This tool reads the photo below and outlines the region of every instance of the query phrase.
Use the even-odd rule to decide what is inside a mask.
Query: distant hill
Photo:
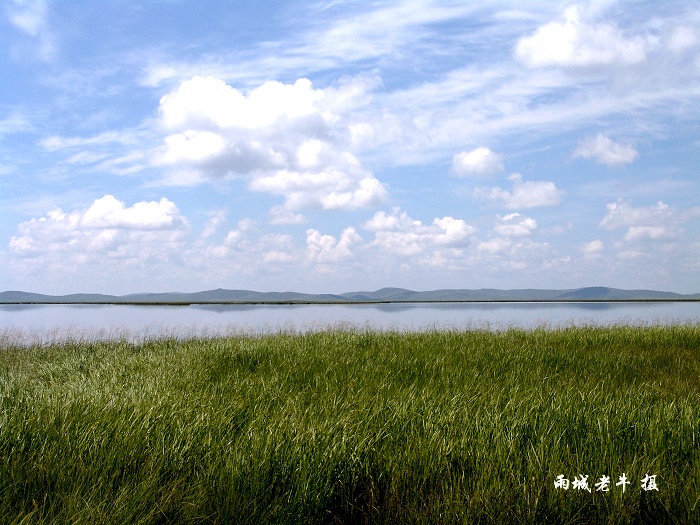
[[[695,294],[688,296],[676,293],[648,290],[624,290],[602,287],[589,287],[570,291],[560,294],[557,298],[565,300],[585,300],[589,299],[600,300],[655,300],[669,300],[691,298],[698,298],[700,294]]]
[[[247,290],[236,290],[216,289],[212,290],[190,293],[168,293],[150,294],[146,293],[129,295],[120,297],[120,302],[179,302],[202,303],[235,302],[319,302],[342,302],[343,298],[337,295],[325,294],[308,294],[293,292],[258,292]]]
[[[190,293],[169,292],[165,293],[143,293],[120,296],[97,294],[75,294],[56,296],[18,291],[0,292],[0,304],[187,304],[258,303],[264,304],[384,302],[496,302],[561,301],[657,301],[700,300],[700,294],[686,294],[649,290],[626,290],[604,287],[588,287],[565,290],[527,289],[504,290],[496,289],[447,289],[427,291],[416,291],[400,288],[384,288],[374,291],[362,291],[339,294],[309,294],[294,292],[259,292],[247,290],[235,290],[219,289]]]
[[[118,302],[121,298],[117,296],[98,294],[73,294],[61,296],[56,296],[18,291],[6,291],[0,293],[0,303],[105,303]]]

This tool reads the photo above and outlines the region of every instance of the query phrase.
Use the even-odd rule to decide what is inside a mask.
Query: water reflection
[[[679,324],[700,322],[700,302],[634,303],[534,303],[407,303],[300,305],[193,305],[189,306],[77,305],[0,305],[0,332],[31,333],[44,338],[47,333],[58,339],[61,333],[93,337],[108,338],[128,334],[138,337],[169,335],[180,337],[218,335],[233,333],[265,333],[320,330],[330,327],[350,327],[386,330],[423,330],[439,328],[464,329],[474,328],[499,329],[510,327],[530,328],[538,326],[633,324]]]

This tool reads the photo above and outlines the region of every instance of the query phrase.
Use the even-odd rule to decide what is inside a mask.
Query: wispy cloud
[[[323,4],[303,7],[307,10],[290,12],[300,27],[287,38],[263,42],[247,53],[214,58],[204,57],[191,63],[162,56],[160,60],[148,59],[141,81],[144,85],[155,86],[173,79],[181,81],[196,75],[209,75],[245,85],[255,85],[272,78],[283,78],[302,73],[307,76],[320,71],[330,71],[371,62],[385,64],[408,61],[417,57],[413,49],[430,49],[439,54],[441,46],[445,54],[450,47],[450,39],[441,29],[441,25],[459,20],[484,9],[476,3],[395,0],[379,4],[339,3],[336,7]]]
[[[48,17],[48,9],[47,2],[43,0],[21,1],[23,0],[13,0],[7,8],[7,15],[10,22],[14,27],[29,37],[35,44],[33,47],[32,56],[37,59],[44,61],[48,61],[52,59],[56,53],[55,36],[49,28]]]
[[[20,112],[15,112],[4,119],[0,119],[0,136],[7,134],[13,134],[30,130],[32,126],[28,118]]]

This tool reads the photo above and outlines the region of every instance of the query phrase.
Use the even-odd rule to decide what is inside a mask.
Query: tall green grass
[[[660,327],[576,327],[492,332],[438,330],[426,333],[393,333],[353,330],[208,339],[92,342],[88,341],[21,348],[10,345],[0,351],[0,521],[17,524],[48,523],[277,523],[700,523],[700,325]],[[560,473],[570,480],[587,474],[591,491],[555,489],[554,481]],[[640,481],[645,474],[655,475],[659,491],[642,491]],[[597,492],[594,485],[604,475],[611,477],[610,492]],[[632,483],[624,492],[615,484],[623,472]]]

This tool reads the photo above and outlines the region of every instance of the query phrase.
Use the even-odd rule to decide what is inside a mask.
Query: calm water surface
[[[700,302],[685,303],[489,303],[334,305],[207,305],[173,306],[83,305],[0,305],[0,334],[5,340],[46,341],[74,338],[126,338],[139,339],[167,335],[181,337],[221,335],[235,333],[273,333],[281,331],[303,332],[331,327],[366,327],[383,330],[427,330],[435,328],[478,328],[501,329],[509,327],[531,328],[541,326],[635,324],[673,324],[700,323]]]

